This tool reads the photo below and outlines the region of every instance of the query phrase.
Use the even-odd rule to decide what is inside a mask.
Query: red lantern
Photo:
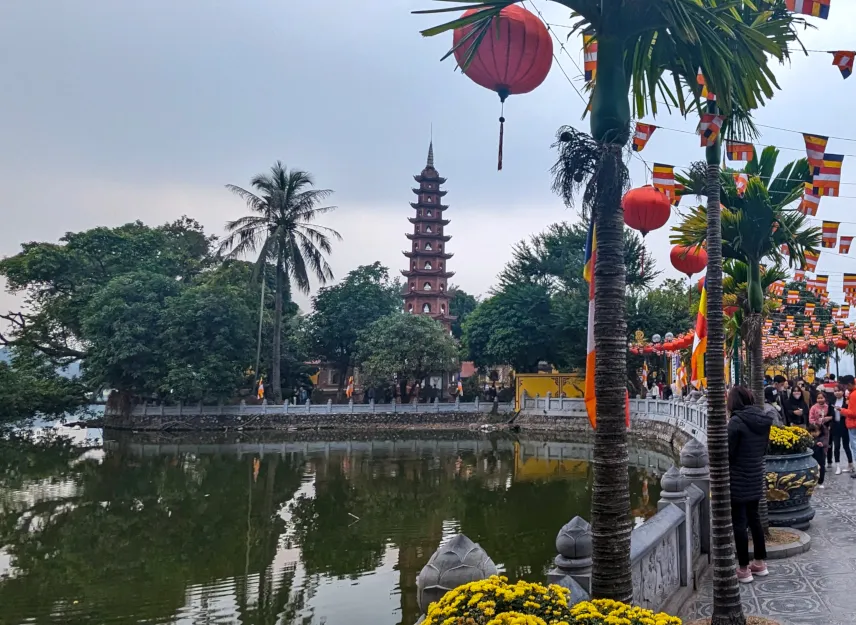
[[[528,93],[542,84],[550,70],[553,58],[553,45],[551,36],[543,22],[528,10],[517,5],[508,5],[493,20],[479,43],[476,36],[465,39],[476,26],[471,24],[454,30],[453,37],[454,55],[460,67],[465,67],[464,73],[476,84],[497,92],[503,105],[509,95]],[[502,151],[504,118],[501,114],[498,162],[498,170],[502,170]],[[465,64],[475,42],[479,45],[469,65]],[[469,9],[462,17],[471,16],[481,9]]]
[[[694,274],[701,272],[707,265],[708,259],[706,250],[700,246],[694,246],[690,247],[679,245],[675,245],[670,252],[670,259],[673,266],[679,271],[690,277]]]
[[[637,347],[631,347],[629,350],[631,354],[636,355],[640,352],[639,351]]]
[[[643,349],[643,353],[647,355],[653,353],[653,347],[649,345],[646,345]]]
[[[835,347],[838,349],[844,349],[848,346],[849,342],[848,340],[843,338],[839,338],[839,339],[835,341]]]
[[[649,232],[660,228],[665,225],[671,215],[671,205],[667,196],[650,185],[630,190],[624,197],[622,203],[626,225],[640,232],[643,237]]]
[[[821,352],[828,352],[829,348],[828,344],[826,343],[820,343],[817,345],[817,349]]]

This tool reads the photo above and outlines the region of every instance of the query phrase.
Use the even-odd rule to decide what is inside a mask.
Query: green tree
[[[401,287],[399,281],[390,279],[387,268],[376,262],[370,265],[363,265],[350,272],[340,284],[320,289],[312,301],[313,311],[308,320],[308,337],[314,353],[323,360],[334,365],[339,374],[339,384],[338,393],[340,398],[349,367],[355,366],[354,358],[358,337],[376,321],[401,309]]]
[[[286,283],[293,280],[298,289],[306,294],[310,290],[310,274],[323,284],[334,276],[324,256],[332,252],[331,239],[341,240],[339,233],[332,229],[312,223],[320,216],[335,210],[334,206],[318,206],[332,194],[332,190],[312,189],[314,179],[306,172],[294,169],[289,171],[279,161],[272,166],[269,174],[259,174],[250,181],[256,193],[231,184],[228,189],[245,200],[252,213],[226,224],[228,235],[220,244],[220,251],[234,258],[258,252],[256,264],[259,270],[269,264],[275,267],[276,281],[271,386],[275,402],[282,402],[281,362],[283,302]]]
[[[538,362],[542,360],[554,363],[556,355],[556,318],[549,288],[545,284],[520,282],[505,285],[484,301],[469,315],[463,326],[463,342],[468,351],[468,356],[479,368],[499,364],[510,364],[520,373],[536,371]]]
[[[449,304],[449,314],[457,318],[451,325],[452,334],[456,339],[461,339],[463,332],[463,323],[471,313],[475,310],[479,303],[476,297],[464,291],[455,285],[450,285],[448,292],[451,297]]]
[[[721,211],[722,253],[724,258],[739,261],[748,268],[746,297],[740,301],[746,312],[744,339],[751,354],[750,384],[756,399],[763,396],[763,369],[762,341],[764,294],[762,262],[777,266],[786,262],[781,250],[784,245],[787,249],[787,262],[792,266],[802,267],[805,262],[805,251],[818,252],[821,235],[820,228],[810,226],[807,216],[794,210],[791,205],[802,198],[805,183],[812,179],[806,158],[786,164],[774,177],[779,151],[776,147],[766,147],[759,158],[755,155],[741,172],[748,176],[749,183],[744,195],[738,195],[732,170],[726,169],[719,176]],[[707,240],[707,207],[700,206],[690,210],[682,222],[674,228],[673,242],[694,245]],[[706,196],[706,180],[703,187],[698,173],[701,168],[697,165],[679,179],[690,192]]]
[[[598,254],[595,270],[596,322],[594,330],[598,364],[595,380],[597,399],[596,465],[592,514],[594,534],[592,593],[596,596],[626,601],[631,599],[629,497],[627,489],[626,429],[624,423],[624,383],[614,375],[615,369],[624,370],[626,361],[625,268],[623,260],[623,216],[620,199],[629,180],[622,152],[629,138],[632,113],[638,118],[657,111],[655,92],[667,93],[684,110],[682,95],[671,90],[676,86],[682,91],[680,80],[684,66],[701,67],[725,114],[730,114],[735,101],[747,111],[758,104],[758,92],[768,90],[771,73],[767,65],[767,54],[782,58],[787,54],[783,43],[772,36],[752,31],[755,22],[744,22],[733,4],[714,0],[656,0],[631,4],[620,0],[556,0],[580,18],[575,28],[593,30],[598,43],[597,76],[591,99],[591,139],[569,128],[562,129],[559,141],[563,144],[555,185],[567,203],[573,201],[576,188],[587,186],[585,201],[597,224]],[[515,0],[483,0],[481,12],[423,31],[427,37],[460,27],[471,26],[473,35],[462,40],[465,70],[484,37],[491,35],[494,18]],[[733,619],[744,622],[738,599],[736,606],[714,611],[714,625]],[[721,307],[721,293],[714,294],[715,305]],[[714,279],[721,279],[721,269],[714,268]],[[715,328],[713,341],[722,347]],[[713,249],[715,264],[720,250]]]
[[[367,384],[388,384],[395,378],[403,389],[410,383],[422,383],[428,375],[458,371],[460,367],[458,345],[440,323],[426,316],[398,313],[394,313],[375,322],[361,335],[357,350],[362,375]]]
[[[85,388],[79,379],[71,379],[60,374],[54,365],[41,353],[17,347],[11,354],[9,361],[0,361],[0,430],[6,425],[20,425],[38,415],[46,417],[60,417],[67,413],[73,412],[87,403]]]

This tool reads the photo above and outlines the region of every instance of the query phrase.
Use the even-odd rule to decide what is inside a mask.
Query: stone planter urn
[[[810,522],[815,517],[815,511],[809,502],[819,479],[819,467],[810,450],[802,453],[786,455],[766,455],[766,480],[769,518],[771,527],[790,527],[801,530],[808,529]]]

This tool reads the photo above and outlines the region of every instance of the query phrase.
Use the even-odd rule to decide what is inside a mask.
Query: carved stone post
[[[681,468],[680,472],[687,482],[696,486],[703,492],[704,498],[700,505],[700,532],[701,552],[709,554],[711,545],[710,540],[711,519],[710,514],[710,475],[709,458],[706,446],[695,439],[691,439],[682,449],[680,455]]]
[[[674,504],[684,512],[684,520],[682,530],[679,535],[678,545],[680,568],[680,585],[685,587],[692,576],[692,513],[687,504],[687,494],[686,489],[689,484],[688,480],[673,466],[661,477],[661,497],[658,503],[658,511]]]
[[[592,557],[592,537],[590,524],[578,515],[560,529],[556,539],[556,547],[558,554],[554,560],[556,566],[548,574],[548,582],[558,584],[571,590],[570,604],[577,603],[588,599],[591,589]]]
[[[330,398],[328,398],[327,405],[327,412],[328,414],[332,413],[332,399]]]
[[[422,613],[426,613],[430,604],[439,600],[450,590],[467,583],[482,580],[498,573],[493,561],[481,547],[462,534],[458,534],[447,543],[439,547],[419,574],[416,581],[418,603]]]
[[[246,407],[246,400],[242,399],[239,406],[239,414],[242,415],[245,413]]]
[[[396,408],[397,406],[395,397],[392,397],[390,403],[391,412],[396,414]]]

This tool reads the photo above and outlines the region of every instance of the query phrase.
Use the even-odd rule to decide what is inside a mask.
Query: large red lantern
[[[649,185],[628,191],[623,198],[622,203],[626,225],[640,232],[643,237],[649,232],[660,228],[665,225],[671,215],[671,205],[667,195]]]
[[[670,252],[670,259],[673,266],[679,271],[690,277],[694,274],[701,272],[707,266],[708,258],[707,253],[705,249],[699,245],[690,247],[679,245],[675,245]]]
[[[827,343],[818,343],[817,348],[820,352],[824,352],[824,353],[829,351],[829,347]]]
[[[835,341],[835,347],[838,349],[844,349],[848,346],[849,342],[847,339],[843,338],[839,338],[839,339]]]
[[[480,42],[477,34],[465,39],[475,28],[474,23],[454,30],[453,37],[454,54],[458,64],[472,81],[481,86],[497,92],[504,107],[504,102],[509,95],[528,93],[542,84],[550,70],[553,58],[553,44],[551,36],[543,22],[525,8],[512,4],[502,9],[497,17],[493,18]],[[498,160],[498,170],[502,170],[502,153],[504,117],[500,114],[500,134]],[[473,15],[480,9],[469,9],[462,17]],[[475,43],[479,46],[472,56],[470,54]]]

